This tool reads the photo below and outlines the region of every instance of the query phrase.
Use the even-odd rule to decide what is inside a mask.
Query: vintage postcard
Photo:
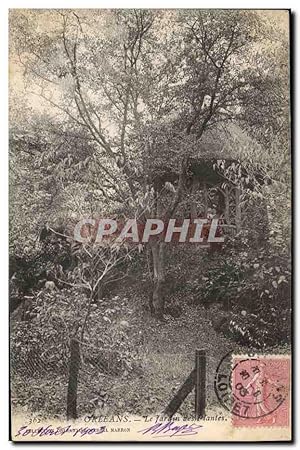
[[[292,330],[290,71],[290,10],[151,9],[12,9],[9,14],[10,120],[9,130],[10,198],[10,374],[11,440],[20,442],[67,441],[88,442],[290,441],[292,437]]]

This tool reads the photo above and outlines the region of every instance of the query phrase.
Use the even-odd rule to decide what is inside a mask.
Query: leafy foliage
[[[56,413],[63,392],[53,391],[46,373],[54,373],[63,386],[66,381],[70,338],[75,337],[81,340],[85,409],[101,407],[97,399],[107,397],[93,384],[96,378],[107,383],[117,375],[124,383],[110,382],[110,389],[116,396],[128,394],[129,407],[142,409],[139,393],[148,382],[147,408],[160,407],[158,398],[168,397],[168,386],[154,389],[151,382],[160,387],[161,381],[153,367],[161,374],[169,370],[177,376],[182,362],[184,371],[190,369],[186,348],[193,348],[202,340],[214,356],[220,358],[215,342],[232,346],[230,339],[250,348],[269,349],[290,341],[290,297],[291,283],[290,248],[290,166],[287,69],[288,41],[286,33],[276,27],[276,20],[266,19],[258,11],[184,10],[103,10],[99,11],[45,10],[11,12],[11,59],[22,79],[22,92],[12,90],[11,103],[10,167],[11,175],[11,293],[21,305],[22,318],[14,315],[11,346],[19,394],[25,391],[38,411],[46,404]],[[226,235],[226,243],[221,252],[185,247],[168,248],[165,254],[157,247],[156,260],[149,246],[131,250],[124,245],[94,246],[93,241],[78,245],[72,240],[74,225],[81,217],[156,217],[187,216],[193,202],[201,213],[208,205],[221,210],[219,199],[229,187],[240,190],[241,221],[237,236]],[[157,277],[162,281],[161,296],[177,314],[168,314],[164,324],[154,322],[146,306]],[[189,162],[208,159],[209,178],[200,171],[198,182],[220,183],[206,192],[192,192],[188,184]],[[40,377],[39,394],[32,395],[32,387],[24,375],[23,367],[30,373],[30,381]],[[52,291],[41,288],[45,279],[56,282]],[[112,290],[128,289],[127,298]],[[233,219],[229,213],[227,226],[236,227]],[[232,212],[235,206],[231,197],[227,212]],[[40,236],[45,229],[52,232],[44,239]],[[210,314],[216,317],[218,324],[208,319]],[[175,360],[172,356],[178,349],[180,356]],[[148,340],[154,346],[148,354]],[[109,285],[109,295],[102,290]]]

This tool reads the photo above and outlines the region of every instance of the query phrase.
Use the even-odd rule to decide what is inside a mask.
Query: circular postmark
[[[232,352],[228,352],[221,360],[217,368],[214,383],[215,391],[220,404],[235,416],[245,419],[256,419],[271,415],[285,402],[288,393],[286,379],[284,371],[285,367],[278,358],[274,358],[254,356],[232,356]]]

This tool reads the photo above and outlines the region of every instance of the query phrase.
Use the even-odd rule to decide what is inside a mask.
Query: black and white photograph
[[[291,113],[291,15],[290,9],[157,9],[151,8],[71,9],[29,8],[9,10],[9,340],[11,440],[19,442],[71,441],[78,442],[248,442],[291,441],[292,424],[292,180]]]

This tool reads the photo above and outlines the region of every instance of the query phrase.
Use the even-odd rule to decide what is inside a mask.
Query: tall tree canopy
[[[275,30],[271,18],[267,19],[255,11],[183,10],[110,10],[86,11],[50,10],[28,11],[12,11],[10,16],[12,68],[15,72],[16,94],[11,100],[12,138],[16,140],[26,122],[29,159],[35,166],[37,173],[49,185],[42,187],[61,202],[54,203],[63,207],[67,204],[79,214],[87,213],[88,207],[109,210],[107,204],[122,207],[125,214],[133,216],[171,217],[181,201],[188,159],[200,156],[207,133],[217,136],[221,130],[228,130],[234,124],[257,139],[263,148],[275,152],[272,139],[284,129],[288,131],[286,98],[288,86],[281,67],[287,59],[287,37],[279,30]],[[161,288],[165,276],[163,266],[163,245],[159,242],[152,247],[154,270],[154,307],[159,313],[163,308]],[[157,174],[171,169],[178,177],[171,186],[158,188],[154,181]],[[25,91],[23,114],[19,112],[20,90]],[[278,35],[284,45],[278,45]],[[28,122],[32,130],[28,134]],[[82,191],[92,196],[82,195]]]

